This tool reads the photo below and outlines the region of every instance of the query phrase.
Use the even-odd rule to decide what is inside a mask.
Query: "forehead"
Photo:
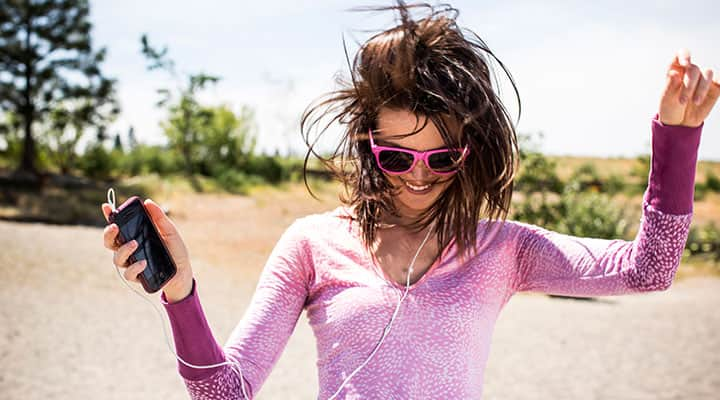
[[[373,137],[378,144],[389,144],[417,150],[425,150],[434,149],[446,146],[438,129],[431,119],[421,115],[417,115],[407,110],[399,110],[384,108],[378,113],[377,129],[373,131]],[[396,135],[406,135],[414,132],[417,133],[404,137],[400,137]]]

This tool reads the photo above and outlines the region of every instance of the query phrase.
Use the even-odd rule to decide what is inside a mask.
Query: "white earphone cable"
[[[384,328],[382,336],[367,359],[347,377],[336,391],[328,400],[334,400],[339,393],[355,374],[359,372],[372,358],[377,352],[390,330],[393,322],[397,315],[402,302],[408,294],[410,283],[410,276],[412,273],[415,262],[421,250],[430,236],[432,229],[431,227],[415,254],[409,266],[405,290],[401,297],[387,326]]]
[[[198,369],[207,369],[228,365],[236,371],[239,375],[242,393],[244,399],[249,400],[250,396],[248,395],[245,387],[245,383],[240,365],[236,362],[231,360],[220,363],[208,365],[198,365],[192,364],[182,359],[177,353],[171,344],[165,323],[160,310],[151,300],[131,286],[123,277],[117,265],[113,264],[120,280],[132,291],[153,307],[157,313],[160,320],[167,347],[177,360],[188,367]],[[115,212],[115,195],[114,190],[110,188],[107,194],[108,202]]]
[[[250,398],[247,393],[240,365],[233,361],[227,361],[220,363],[208,365],[198,365],[192,364],[182,359],[176,352],[170,342],[165,323],[160,310],[151,300],[131,286],[128,283],[122,276],[118,267],[114,265],[117,273],[121,280],[128,288],[134,292],[144,300],[148,302],[155,310],[160,318],[163,331],[165,338],[166,344],[171,353],[183,364],[191,368],[202,369],[206,369],[218,367],[225,365],[228,365],[232,367],[237,371],[239,375],[242,393],[245,399],[249,400]]]

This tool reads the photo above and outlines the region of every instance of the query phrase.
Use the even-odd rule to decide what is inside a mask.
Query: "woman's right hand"
[[[143,203],[177,267],[177,271],[174,277],[167,282],[163,289],[168,302],[173,303],[181,300],[191,293],[193,276],[190,264],[188,251],[179,232],[172,221],[168,218],[158,204],[147,198]],[[117,239],[119,229],[116,224],[111,223],[105,227],[103,234],[104,246],[114,252],[113,262],[118,268],[127,268],[123,274],[126,280],[138,283],[137,275],[143,271],[145,266],[142,260],[127,266],[127,261],[130,255],[136,250],[135,241],[131,241],[119,246]],[[105,218],[109,223],[109,218],[112,208],[109,203],[103,203],[101,207]]]

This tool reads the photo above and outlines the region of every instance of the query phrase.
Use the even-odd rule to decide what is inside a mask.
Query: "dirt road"
[[[57,226],[0,222],[0,305],[0,399],[184,399],[188,396],[165,343],[157,313],[122,284],[113,268],[110,252],[101,246],[101,228]],[[519,295],[512,299],[498,321],[485,380],[485,399],[716,399],[720,390],[720,278],[694,278],[676,282],[668,292],[585,301],[549,298],[541,295]],[[280,233],[297,216],[334,207],[333,201],[322,203],[272,199],[272,193],[262,199],[204,195],[196,198],[163,199],[188,242],[206,313],[218,340],[223,344],[250,300],[260,269]],[[313,399],[317,392],[314,338],[303,314],[283,356],[257,398],[264,399]]]

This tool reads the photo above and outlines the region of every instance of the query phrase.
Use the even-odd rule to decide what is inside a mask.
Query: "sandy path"
[[[187,399],[173,356],[167,351],[156,311],[121,284],[111,264],[111,253],[101,246],[101,228],[70,227],[0,222],[0,278],[4,284],[0,297],[0,399]],[[553,299],[537,295],[519,295],[512,299],[499,319],[485,381],[485,399],[716,399],[720,390],[720,278],[695,278],[677,282],[668,292],[603,299],[595,302]],[[204,306],[217,338],[223,343],[249,302],[259,271],[281,231],[297,216],[334,207],[332,202],[279,201],[271,192],[264,200],[224,196],[170,199],[174,217],[190,248]],[[317,392],[314,338],[303,314],[283,356],[257,398],[261,399],[312,399]]]

